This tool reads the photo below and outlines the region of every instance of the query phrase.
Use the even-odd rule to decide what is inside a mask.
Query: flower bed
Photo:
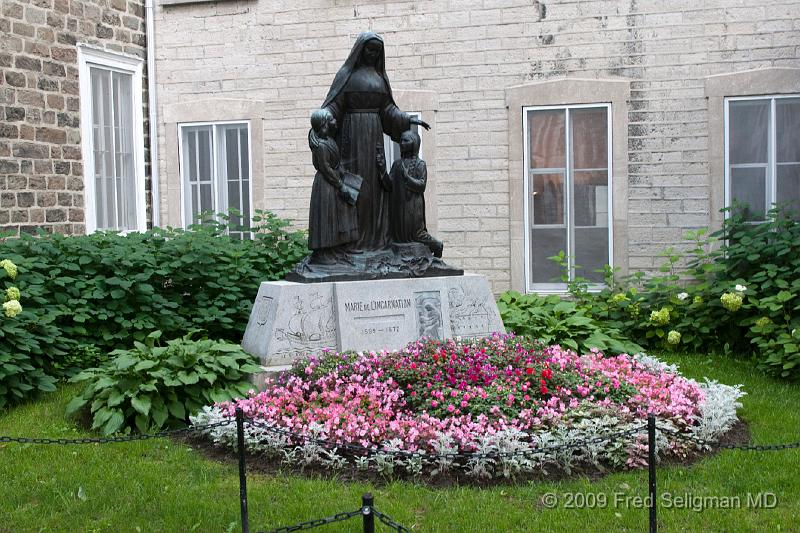
[[[636,467],[646,463],[646,433],[643,426],[648,413],[654,413],[662,428],[707,440],[715,440],[734,425],[741,389],[709,382],[702,384],[679,375],[676,368],[644,355],[607,357],[596,351],[581,356],[558,346],[546,347],[522,337],[498,334],[483,340],[418,341],[397,352],[341,353],[328,352],[299,362],[264,391],[239,401],[219,404],[205,410],[192,420],[198,426],[232,416],[237,406],[261,425],[246,427],[251,448],[279,455],[287,463],[341,467],[351,462],[360,468],[373,468],[385,474],[401,469],[412,474],[437,474],[453,468],[478,477],[509,476],[555,465],[567,471],[577,465]],[[697,446],[687,439],[667,439],[663,432],[658,442],[661,454],[684,456]],[[211,438],[218,443],[234,443],[233,427],[211,429]]]

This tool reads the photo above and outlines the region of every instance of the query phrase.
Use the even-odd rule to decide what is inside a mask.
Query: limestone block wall
[[[613,178],[626,180],[627,197],[619,199],[627,231],[613,244],[626,250],[624,269],[652,269],[661,262],[657,254],[666,247],[680,243],[685,230],[710,224],[711,189],[724,178],[709,173],[708,132],[709,113],[704,89],[706,77],[743,70],[800,67],[800,11],[796,0],[774,0],[758,3],[742,0],[582,0],[578,1],[486,0],[244,0],[158,6],[156,17],[159,111],[198,102],[198,117],[212,99],[244,100],[259,105],[263,137],[262,167],[254,169],[254,180],[263,182],[263,196],[255,199],[256,207],[269,208],[304,225],[313,173],[306,141],[309,113],[319,105],[359,31],[372,28],[386,38],[386,69],[395,92],[434,94],[435,109],[422,116],[434,127],[423,139],[423,147],[435,145],[435,205],[438,216],[438,236],[444,240],[447,260],[488,277],[496,293],[512,287],[512,263],[521,259],[511,245],[521,228],[511,223],[510,163],[508,87],[569,77],[629,81],[629,95],[623,112],[627,173]],[[175,165],[161,159],[162,189],[180,187]],[[181,209],[174,197],[162,195],[160,208],[165,218]],[[160,125],[161,158],[176,138]]]
[[[83,164],[81,150],[80,115],[77,45],[84,43],[145,58],[144,0],[1,0],[0,23],[0,231],[34,232],[37,227],[68,234],[84,232]]]

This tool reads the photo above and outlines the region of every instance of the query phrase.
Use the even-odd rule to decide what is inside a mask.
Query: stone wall
[[[761,4],[743,0],[626,0],[578,1],[486,0],[370,1],[340,0],[258,0],[159,6],[156,18],[159,105],[163,108],[222,98],[261,101],[264,133],[263,169],[254,169],[254,178],[263,180],[265,190],[261,205],[304,224],[313,173],[306,141],[309,113],[322,102],[333,77],[360,31],[371,28],[386,38],[386,66],[394,90],[434,90],[438,101],[433,130],[422,143],[436,143],[438,234],[445,242],[446,259],[491,278],[495,292],[510,288],[512,226],[509,214],[509,111],[506,107],[506,89],[520,84],[567,77],[629,80],[627,159],[627,237],[614,245],[627,249],[627,269],[652,269],[660,263],[658,252],[681,241],[684,230],[710,224],[710,182],[723,176],[709,176],[705,76],[730,72],[773,67],[800,67],[800,11],[796,0],[773,0]],[[180,205],[164,196],[160,207],[165,216],[180,210]],[[162,189],[178,180],[161,160]],[[163,123],[159,134],[162,147],[175,138],[165,139]]]
[[[0,22],[0,146],[0,231],[34,232],[37,227],[68,234],[84,232],[83,164],[81,150],[79,82],[76,44],[84,43],[145,58],[144,1],[114,0],[0,0],[2,7]]]

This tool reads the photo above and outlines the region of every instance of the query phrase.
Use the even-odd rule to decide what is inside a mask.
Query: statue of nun
[[[340,125],[336,139],[341,155],[341,165],[347,172],[363,177],[356,205],[358,225],[358,240],[353,248],[357,251],[384,249],[392,242],[389,223],[389,194],[386,183],[382,180],[383,171],[378,168],[376,158],[382,151],[384,133],[390,136],[395,142],[399,142],[401,134],[414,124],[430,129],[428,124],[401,111],[394,102],[390,85],[385,69],[385,59],[383,39],[374,32],[368,31],[359,35],[347,59],[337,73],[322,108],[327,109]]]

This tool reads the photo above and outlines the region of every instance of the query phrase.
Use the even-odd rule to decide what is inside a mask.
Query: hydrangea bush
[[[600,292],[591,292],[588,280],[578,277],[567,284],[571,297],[569,308],[580,321],[599,324],[616,345],[635,342],[647,351],[671,350],[698,353],[746,355],[752,357],[760,369],[790,380],[800,381],[800,215],[780,207],[770,210],[762,223],[753,224],[746,212],[735,206],[727,210],[722,229],[711,234],[705,229],[689,231],[682,251],[669,248],[662,254],[665,260],[658,273],[638,272],[619,278],[609,266],[604,269],[604,286]],[[501,296],[498,305],[506,327],[520,333],[545,337],[530,326],[535,315],[517,318],[533,306],[539,315],[548,315],[548,301],[537,295],[521,295],[511,292]],[[604,348],[594,337],[583,342],[581,346],[597,346],[606,352],[620,353],[619,347],[606,342]],[[555,329],[549,322],[543,329],[549,333]],[[563,253],[552,258],[563,264]]]
[[[250,447],[280,456],[285,462],[302,466],[316,463],[334,468],[350,463],[382,473],[437,474],[454,469],[475,477],[512,476],[522,472],[539,471],[554,465],[569,472],[575,465],[634,467],[644,464],[647,450],[644,420],[652,412],[664,428],[709,439],[719,438],[735,421],[741,388],[698,383],[678,375],[677,370],[650,357],[621,355],[608,358],[595,349],[584,355],[555,346],[547,347],[523,337],[497,334],[482,340],[418,341],[397,352],[340,353],[328,352],[299,362],[264,390],[239,401],[216,404],[192,419],[199,426],[233,416],[237,406],[262,426],[247,425]],[[685,456],[694,446],[684,439],[661,440],[662,453]],[[235,443],[234,426],[210,429],[210,436],[216,443]],[[376,450],[372,454],[354,453],[349,444]]]
[[[24,309],[21,300],[25,299],[27,308],[28,301],[36,298],[37,292],[23,276],[18,276],[20,269],[14,261],[4,257],[0,262],[0,299],[2,306],[0,313],[0,409],[42,392],[55,391],[55,379],[41,368],[47,359],[47,353],[58,348],[47,342],[52,328],[47,315]]]

